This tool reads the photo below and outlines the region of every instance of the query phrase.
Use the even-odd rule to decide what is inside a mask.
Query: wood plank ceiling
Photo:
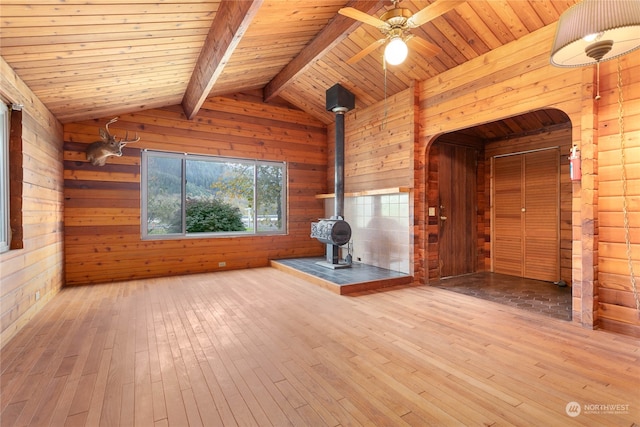
[[[423,57],[412,49],[407,60],[399,66],[389,67],[385,77],[381,59],[382,47],[355,64],[345,63],[349,58],[382,36],[378,29],[338,14],[340,7],[351,6],[378,17],[392,5],[389,1],[339,0],[165,0],[57,0],[3,0],[1,8],[0,44],[2,57],[62,123],[114,116],[143,109],[182,104],[188,117],[197,117],[197,110],[207,96],[262,90],[267,101],[280,98],[328,123],[334,119],[325,109],[325,90],[338,82],[355,92],[358,107],[366,107],[406,88],[415,80],[425,80],[557,21],[560,14],[579,0],[469,0],[411,32],[441,47],[442,52],[432,57]],[[404,0],[399,5],[416,13],[432,2]]]

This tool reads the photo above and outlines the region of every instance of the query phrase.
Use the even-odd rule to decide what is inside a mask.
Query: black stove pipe
[[[339,84],[336,84],[326,91],[326,110],[334,112],[336,117],[335,130],[335,173],[334,190],[335,194],[334,203],[334,219],[343,219],[344,215],[344,169],[345,157],[344,153],[345,139],[345,113],[351,110],[355,107],[355,96],[350,92]]]
[[[345,160],[344,145],[345,119],[344,115],[345,111],[341,110],[335,111],[334,109],[336,119],[335,126],[335,162],[334,185],[335,192],[334,205],[334,217],[337,219],[344,219],[344,166]]]
[[[345,135],[345,113],[351,110],[355,107],[355,96],[350,92],[339,84],[336,84],[326,91],[326,110],[334,112],[336,117],[335,130],[335,159],[334,190],[335,194],[334,201],[334,211],[333,220],[344,220],[344,191]],[[327,263],[333,265],[339,265],[339,246],[335,244],[327,244],[326,257]],[[350,239],[351,231],[346,221],[342,221],[341,227],[348,231],[348,237],[345,233],[346,242]]]

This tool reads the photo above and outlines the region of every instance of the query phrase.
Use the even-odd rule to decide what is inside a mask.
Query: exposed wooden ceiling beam
[[[301,53],[284,67],[264,88],[264,98],[265,102],[271,100],[278,95],[288,84],[314,64],[317,59],[321,57],[328,51],[338,44],[353,31],[361,25],[361,22],[355,20],[341,15],[337,15],[301,52]],[[352,0],[344,7],[353,7],[366,13],[371,14],[382,8],[383,0],[374,1]]]
[[[264,0],[239,1],[235,0],[222,0],[217,11],[188,85],[182,101],[182,107],[188,119],[195,117],[223,70],[228,61],[262,4]]]

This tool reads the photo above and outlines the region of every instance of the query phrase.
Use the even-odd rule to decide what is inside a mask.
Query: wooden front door
[[[492,263],[494,272],[547,281],[556,281],[560,278],[559,193],[559,148],[550,149],[493,158],[492,207]]]
[[[440,277],[456,276],[475,272],[477,261],[477,159],[478,153],[477,149],[471,147],[439,143],[438,172],[439,204],[437,208],[439,225],[439,251]]]

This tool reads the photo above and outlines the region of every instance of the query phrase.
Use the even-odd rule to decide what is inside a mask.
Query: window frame
[[[10,140],[10,108],[4,103],[0,101],[0,120],[2,123],[0,127],[0,204],[1,208],[0,213],[0,254],[9,251],[11,247],[11,236],[10,217],[11,213],[10,202],[10,175],[9,156],[10,152],[9,148]]]
[[[288,208],[287,204],[288,184],[288,163],[283,161],[271,161],[255,159],[249,159],[221,156],[212,156],[197,154],[149,150],[141,150],[141,240],[167,240],[201,238],[248,237],[278,235],[288,235]],[[197,232],[187,233],[186,228],[186,208],[187,190],[186,186],[187,180],[187,160],[198,161],[204,161],[220,163],[230,163],[247,164],[253,166],[253,203],[251,215],[253,231]],[[182,227],[180,232],[161,234],[148,234],[148,182],[149,170],[148,160],[150,156],[181,160],[181,197],[180,204]],[[260,231],[258,225],[258,169],[260,165],[279,166],[282,171],[281,201],[282,207],[282,227],[278,230]]]

